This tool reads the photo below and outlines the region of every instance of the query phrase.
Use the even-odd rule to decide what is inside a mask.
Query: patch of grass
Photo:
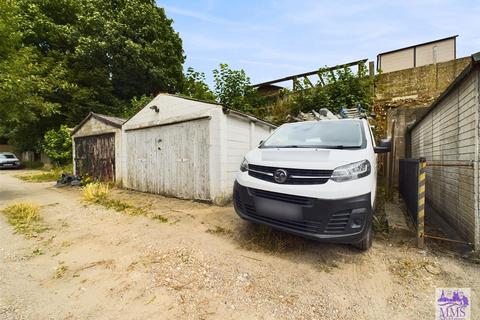
[[[233,233],[233,231],[229,229],[224,228],[220,226],[215,226],[215,228],[214,229],[210,229],[210,228],[206,230],[207,233],[219,235],[232,235]]]
[[[29,236],[35,234],[43,232],[47,229],[42,222],[43,222],[39,212],[40,212],[40,208],[37,204],[29,203],[17,203],[9,206],[2,210],[3,214],[7,217],[7,221],[12,225],[17,233],[21,233]]]
[[[109,185],[104,183],[96,182],[91,182],[93,183],[89,183],[82,188],[83,192],[83,197],[84,201],[93,203],[97,203],[101,204],[104,200],[106,200],[109,193]]]
[[[96,182],[92,182],[83,187],[83,197],[84,201],[101,205],[107,208],[133,216],[150,216],[150,209],[143,207],[138,207],[124,201],[116,199],[109,198],[110,189],[108,184],[104,183]],[[166,222],[169,220],[162,216],[157,215],[151,218]]]
[[[16,177],[24,181],[31,182],[49,182],[56,181],[61,177],[62,173],[67,172],[72,172],[72,168],[71,166],[67,166],[65,167],[58,167],[48,170],[42,170],[38,172],[28,174],[24,174],[16,175]]]
[[[248,224],[239,237],[240,246],[245,249],[249,250],[269,252],[272,253],[279,253],[293,249],[304,248],[308,241],[300,237],[275,230],[263,225]]]

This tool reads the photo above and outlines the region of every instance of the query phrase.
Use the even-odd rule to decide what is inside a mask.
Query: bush
[[[61,125],[57,131],[53,129],[46,132],[44,136],[43,149],[46,155],[57,165],[64,165],[70,163],[72,160],[72,144],[70,130],[66,125]]]

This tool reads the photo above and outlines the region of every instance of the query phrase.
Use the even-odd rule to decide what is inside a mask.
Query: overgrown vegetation
[[[291,115],[295,116],[301,112],[317,111],[321,108],[327,108],[335,114],[343,107],[350,108],[359,104],[364,108],[371,110],[371,105],[373,101],[373,77],[369,76],[364,66],[359,66],[357,72],[353,72],[351,68],[342,68],[338,69],[333,72],[322,69],[319,70],[319,80],[313,86],[308,82],[296,82],[296,89],[292,91],[284,89],[277,95],[265,97],[257,97],[256,115],[264,118],[274,123],[280,124],[286,121],[287,116]]]
[[[66,125],[61,125],[58,130],[52,129],[46,132],[44,136],[43,150],[48,157],[57,165],[64,165],[70,163],[72,160],[72,139],[70,134],[70,130]]]
[[[161,215],[153,215],[151,211],[146,207],[136,206],[130,203],[121,200],[110,198],[110,188],[108,184],[99,182],[93,182],[89,183],[83,187],[83,200],[87,202],[101,205],[107,208],[133,216],[147,216],[153,219],[157,220],[161,222],[168,222],[167,218]]]
[[[351,108],[360,104],[363,108],[374,110],[371,106],[373,101],[373,77],[370,77],[364,65],[360,65],[355,72],[350,67],[340,68],[334,71],[323,68],[318,71],[319,79],[316,84],[306,80],[304,82],[296,81],[295,90],[283,89],[274,94],[264,96],[258,93],[251,85],[250,80],[244,70],[233,70],[226,64],[220,64],[218,69],[213,70],[214,84],[214,96],[205,83],[204,75],[189,69],[191,86],[194,90],[189,90],[187,96],[208,100],[215,100],[223,106],[251,114],[277,124],[281,124],[287,121],[288,116],[295,116],[302,112],[327,108],[336,114],[342,107]]]
[[[2,210],[3,213],[7,218],[8,223],[12,225],[17,233],[20,233],[28,236],[32,236],[36,234],[40,233],[48,229],[44,226],[43,221],[40,215],[40,208],[37,204],[31,203],[17,203],[9,206]]]
[[[56,181],[61,177],[62,173],[67,172],[72,172],[72,167],[70,164],[69,166],[57,167],[47,170],[42,170],[38,172],[23,174],[16,175],[16,177],[24,181],[33,182],[49,182]]]

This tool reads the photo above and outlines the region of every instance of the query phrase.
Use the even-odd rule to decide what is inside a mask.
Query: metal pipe
[[[427,167],[464,167],[473,168],[474,166],[473,162],[469,164],[454,163],[450,164],[432,163],[427,163]]]
[[[473,243],[457,240],[435,236],[427,234],[424,234],[424,237],[438,240],[447,241],[456,243],[465,244],[472,246],[473,246]]]

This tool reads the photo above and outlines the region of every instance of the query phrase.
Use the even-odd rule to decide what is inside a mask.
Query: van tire
[[[371,224],[368,228],[367,234],[365,235],[364,239],[358,242],[353,244],[356,248],[362,251],[366,251],[372,246],[373,240],[373,233]]]

